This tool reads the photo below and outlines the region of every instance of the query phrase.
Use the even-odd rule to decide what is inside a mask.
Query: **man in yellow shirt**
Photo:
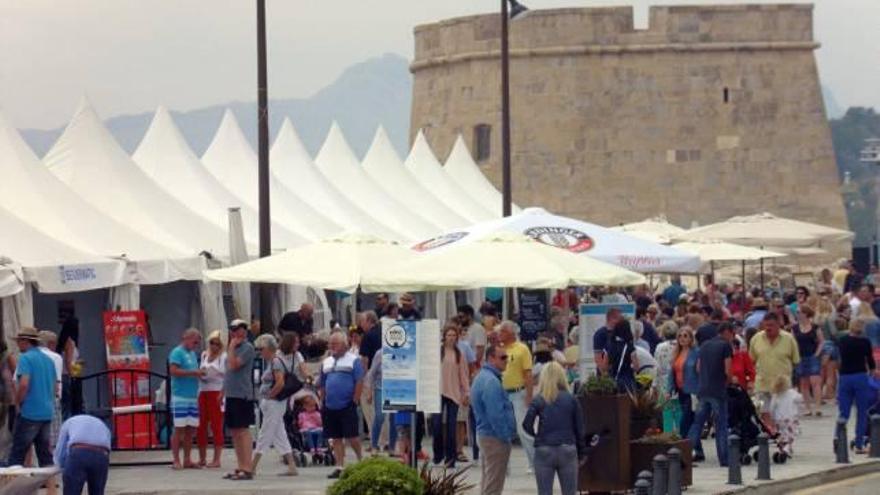
[[[534,469],[534,439],[527,434],[522,427],[522,423],[532,399],[533,380],[532,375],[532,359],[531,352],[528,346],[517,340],[517,326],[513,321],[505,320],[500,324],[499,335],[499,340],[508,357],[507,366],[502,376],[502,385],[514,407],[518,437],[526,452],[529,467],[527,472],[532,473]]]
[[[770,416],[770,406],[771,394],[774,382],[780,376],[791,377],[795,366],[801,361],[797,341],[790,333],[781,331],[777,314],[769,313],[764,316],[762,324],[763,330],[759,332],[751,339],[749,351],[751,357],[755,364],[756,372],[755,390],[762,402],[761,416],[765,424],[772,425],[772,420]]]

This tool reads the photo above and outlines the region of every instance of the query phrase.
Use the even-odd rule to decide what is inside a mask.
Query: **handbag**
[[[284,384],[282,388],[274,398],[276,400],[283,402],[303,388],[303,383],[296,375],[293,369],[288,369],[283,359],[277,358],[280,361],[284,370]]]

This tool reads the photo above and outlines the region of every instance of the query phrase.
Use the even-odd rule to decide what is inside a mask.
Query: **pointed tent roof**
[[[40,292],[49,293],[74,292],[122,285],[129,282],[125,261],[102,257],[80,250],[41,232],[26,223],[5,209],[0,208],[0,231],[4,232],[0,240],[0,259],[8,259],[23,267],[24,281],[35,283]]]
[[[471,222],[485,221],[497,217],[461,190],[457,184],[444,172],[442,166],[431,149],[423,133],[419,130],[411,151],[406,160],[406,166],[423,186],[432,192],[438,199]]]
[[[409,239],[419,239],[436,233],[437,229],[403,203],[384,193],[379,185],[365,173],[338,126],[334,121],[315,161],[318,168],[327,179],[333,183],[352,201],[361,205],[390,228]]]
[[[165,192],[140,169],[121,148],[103,124],[89,103],[83,99],[69,124],[43,160],[51,171],[85,200],[102,211],[147,237],[169,246],[191,253],[206,251],[221,253],[227,251],[224,232],[192,212],[184,205]]]
[[[406,167],[394,149],[383,127],[380,126],[377,130],[372,143],[362,163],[364,170],[388,194],[401,200],[430,221],[439,229],[448,229],[465,226],[472,223],[452,210],[438,199],[418,181]]]
[[[448,176],[452,178],[454,182],[484,208],[497,217],[503,216],[503,200],[501,192],[485,177],[472,157],[462,136],[458,134],[452,150],[445,163],[443,169]],[[513,204],[513,213],[518,213],[521,209]]]
[[[301,141],[291,121],[286,116],[270,151],[270,167],[274,176],[288,189],[293,190],[307,191],[310,204],[347,230],[357,230],[392,240],[403,240],[401,236],[374,218],[345,196],[319,171]]]
[[[242,201],[222,185],[203,165],[191,149],[176,125],[170,113],[164,106],[159,106],[147,131],[132,158],[142,170],[167,192],[185,204],[196,213],[222,229],[226,229],[228,225],[228,208],[239,207],[241,212],[248,239],[255,242],[258,238],[258,219],[256,211],[244,205]],[[288,247],[302,244],[307,241],[277,223],[272,228],[273,245]]]
[[[51,173],[33,152],[10,123],[0,114],[0,177],[0,205],[33,227],[80,250],[110,257],[124,257],[134,263],[138,283],[155,284],[186,278],[200,279],[204,261],[200,256],[165,246],[146,237],[108,216],[86,201]]]
[[[246,205],[255,210],[258,208],[258,157],[248,142],[231,110],[226,109],[220,125],[212,141],[202,157],[202,162],[211,174]],[[271,219],[298,234],[310,240],[316,240],[333,234],[342,230],[337,224],[315,209],[295,192],[285,187],[273,177],[270,177],[271,201]]]

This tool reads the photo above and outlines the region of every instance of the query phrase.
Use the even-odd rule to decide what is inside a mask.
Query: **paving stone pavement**
[[[300,475],[294,478],[277,476],[284,469],[276,455],[269,454],[262,462],[261,471],[253,481],[229,481],[221,479],[224,470],[196,470],[174,471],[167,466],[127,467],[115,467],[111,469],[107,490],[107,494],[157,494],[232,493],[240,494],[257,493],[273,495],[278,494],[323,494],[331,482],[325,478],[332,470],[326,467],[308,467],[300,469]],[[793,479],[836,467],[831,441],[836,413],[834,405],[825,405],[822,417],[806,417],[802,419],[802,435],[794,445],[795,457],[783,465],[772,464],[771,474],[774,481]],[[726,493],[735,490],[739,487],[726,485],[727,470],[718,467],[714,451],[714,444],[711,438],[705,445],[708,459],[694,470],[695,485],[687,490],[688,494]],[[534,477],[528,473],[524,450],[515,447],[504,492],[516,495],[534,494],[536,490]],[[743,480],[746,485],[757,486],[755,463],[743,468]],[[479,465],[468,469],[468,481],[478,485],[480,476]],[[223,460],[226,467],[233,466],[233,453],[227,449]],[[116,453],[113,461],[132,460],[132,454]],[[139,460],[156,459],[158,452],[133,456]],[[863,463],[869,460],[864,456],[851,455],[852,463]],[[850,437],[854,426],[854,419],[850,424]],[[476,487],[471,493],[479,493]]]

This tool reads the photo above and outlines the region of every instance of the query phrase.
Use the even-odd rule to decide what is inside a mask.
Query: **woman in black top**
[[[799,387],[808,411],[806,416],[812,416],[815,406],[815,415],[821,415],[820,407],[821,403],[821,366],[820,357],[824,341],[821,331],[813,322],[814,312],[812,308],[799,299],[797,315],[798,323],[793,326],[792,333],[797,342],[800,356],[800,362],[797,366],[797,373],[799,380]]]
[[[840,358],[838,397],[839,416],[847,421],[854,401],[857,409],[857,416],[855,442],[856,453],[861,454],[868,453],[864,446],[868,431],[868,410],[877,398],[877,393],[871,386],[869,382],[869,372],[876,372],[876,364],[873,358],[870,341],[864,336],[865,321],[861,319],[854,319],[850,322],[849,333],[840,337],[838,343]]]

